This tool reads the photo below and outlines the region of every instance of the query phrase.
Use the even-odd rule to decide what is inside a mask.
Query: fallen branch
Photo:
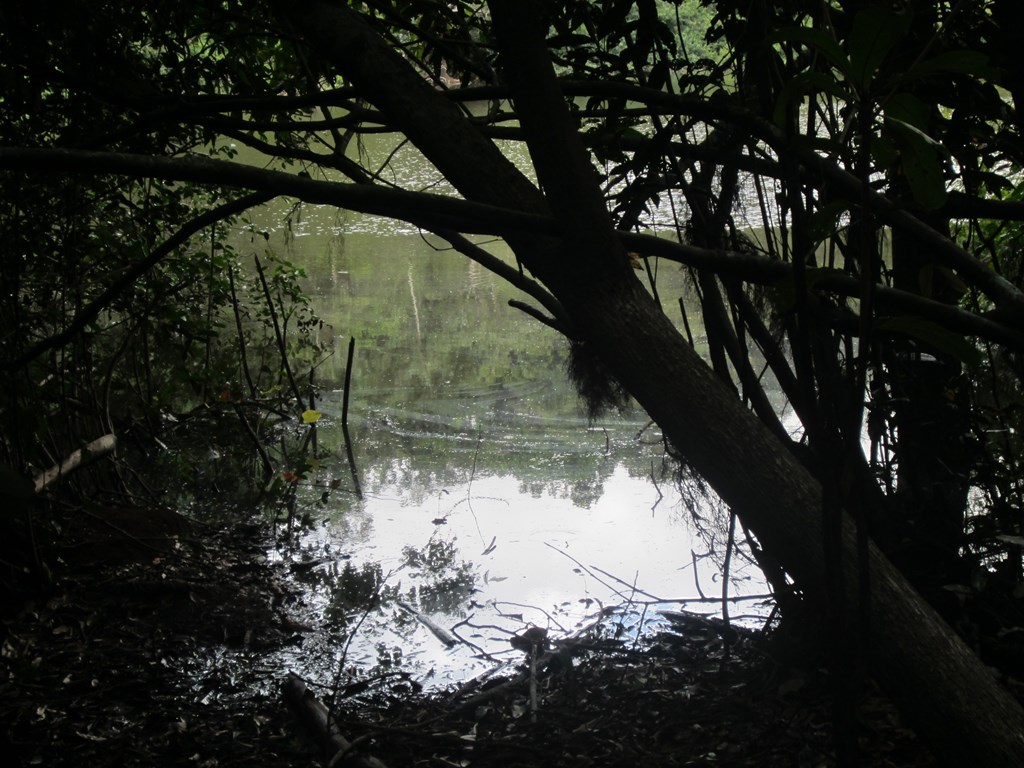
[[[359,754],[354,750],[358,745],[342,736],[331,722],[328,708],[307,688],[304,680],[290,672],[284,684],[284,697],[294,714],[315,738],[324,755],[329,758],[328,766],[355,766],[359,768],[386,768],[385,764],[376,758]]]
[[[514,649],[526,651],[529,667],[506,680],[482,691],[477,691],[454,707],[453,711],[460,712],[472,711],[477,707],[495,698],[521,687],[524,683],[531,684],[531,704],[534,715],[536,711],[536,683],[538,674],[546,671],[557,662],[566,663],[570,666],[575,647],[581,646],[583,637],[599,626],[604,616],[604,611],[595,621],[580,628],[568,636],[552,640],[553,648],[548,647],[545,632],[543,644],[535,626],[510,639],[510,643]],[[486,673],[475,679],[479,683],[461,688],[453,699],[477,689],[490,676]],[[508,662],[494,671],[508,667]]]
[[[52,467],[37,475],[34,479],[34,490],[37,494],[46,488],[54,484],[62,477],[75,471],[97,459],[111,453],[115,450],[117,441],[115,434],[109,433],[72,452],[64,461]]]
[[[460,643],[459,639],[450,632],[436,623],[429,617],[420,612],[407,603],[400,601],[396,601],[398,606],[409,613],[425,626],[447,647],[451,648]]]
[[[500,698],[530,682],[531,678],[531,671],[529,670],[517,672],[514,676],[481,691],[476,692],[468,698],[456,704],[453,708],[453,712],[472,712],[478,707],[496,698]],[[559,655],[562,649],[558,649],[545,652],[534,660],[530,665],[533,670],[532,676],[535,682],[537,675],[537,670],[544,671]]]

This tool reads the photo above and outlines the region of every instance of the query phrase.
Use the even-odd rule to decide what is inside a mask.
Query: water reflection
[[[475,651],[464,645],[449,651],[397,602],[404,601],[448,628],[461,622],[465,638],[490,654],[509,654],[508,636],[530,622],[566,633],[606,606],[646,596],[683,599],[721,593],[720,573],[703,540],[695,539],[687,522],[696,511],[680,492],[659,436],[638,408],[589,425],[565,376],[566,346],[562,337],[506,304],[524,297],[475,263],[441,249],[440,242],[378,219],[307,207],[289,237],[271,241],[309,274],[309,291],[339,350],[356,338],[350,425],[363,494],[353,493],[340,427],[343,355],[325,361],[315,372],[323,393],[318,431],[319,462],[299,500],[312,526],[280,550],[280,557],[315,564],[295,575],[308,586],[308,618],[321,628],[288,663],[308,670],[319,661],[329,676],[343,648],[346,662],[374,666],[408,665],[437,682],[458,679],[480,667]],[[659,293],[667,298],[685,291],[682,272],[672,265],[659,271]],[[256,227],[280,234],[284,207],[270,207],[256,214]],[[734,590],[764,591],[755,570],[736,570]],[[499,242],[486,246],[511,264],[512,257]]]
[[[339,633],[337,646],[321,660],[332,663],[340,646],[355,632],[349,658],[373,666],[402,654],[403,664],[436,683],[461,679],[483,665],[468,646],[449,650],[396,605],[400,599],[449,628],[465,620],[464,637],[490,654],[509,654],[508,636],[531,622],[551,629],[554,634],[569,632],[607,606],[653,597],[682,599],[722,593],[718,564],[687,524],[691,513],[674,482],[674,469],[657,440],[637,440],[644,415],[631,413],[591,428],[578,416],[495,419],[491,401],[469,398],[443,401],[466,423],[477,417],[472,431],[462,431],[451,418],[405,407],[359,406],[354,412],[354,438],[364,489],[362,499],[339,488],[323,503],[319,488],[345,473],[342,454],[324,460],[320,485],[308,487],[307,507],[316,506],[318,525],[299,536],[300,547],[309,558],[327,556],[329,561],[309,574],[320,581],[310,598],[314,616],[319,610]],[[763,592],[757,571],[736,571],[732,591]],[[320,431],[322,445],[331,445],[332,418],[326,417]],[[337,408],[336,399],[326,398],[322,408],[329,413]]]

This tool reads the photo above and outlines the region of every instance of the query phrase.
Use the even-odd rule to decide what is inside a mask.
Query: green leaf
[[[846,201],[837,200],[829,203],[814,211],[808,218],[808,230],[817,244],[835,236],[838,229],[840,217],[848,211],[850,206]]]
[[[800,101],[806,94],[826,94],[839,101],[847,100],[849,95],[840,81],[821,72],[803,72],[788,80],[784,86],[775,107],[773,119],[777,126],[784,127],[787,111],[794,101]]]
[[[912,337],[923,343],[936,352],[947,355],[958,360],[970,368],[975,368],[981,364],[981,354],[978,348],[967,338],[961,334],[949,330],[920,316],[903,316],[886,318],[879,321],[876,326],[879,331],[899,334]]]
[[[888,117],[886,122],[891,127],[895,127],[903,131],[916,142],[929,147],[939,153],[945,155],[949,154],[945,147],[938,141],[913,124],[907,122],[896,118]]]
[[[908,93],[898,92],[886,99],[884,103],[884,112],[886,119],[895,119],[916,127],[922,130],[928,125],[930,118],[934,111],[934,105],[929,105],[916,96]]]
[[[929,76],[935,74],[959,74],[970,75],[983,78],[992,78],[997,74],[989,63],[989,57],[980,51],[968,50],[956,50],[938,54],[917,64],[905,73],[901,79],[905,81]]]
[[[821,30],[807,27],[792,27],[779,30],[766,36],[766,43],[771,44],[792,42],[801,43],[820,52],[832,65],[845,74],[849,71],[850,63],[845,53],[831,35]]]
[[[894,47],[906,34],[910,19],[908,14],[899,14],[889,8],[881,6],[869,6],[856,15],[848,42],[850,61],[850,68],[848,75],[852,81],[866,88],[873,79],[875,74]]]
[[[303,424],[314,424],[318,422],[322,416],[322,413],[316,410],[308,409],[303,412],[301,416]]]
[[[948,196],[945,175],[945,157],[948,153],[941,144],[911,124],[891,117],[886,117],[886,125],[890,130],[900,154],[901,168],[915,200],[926,209],[935,210],[944,204]]]

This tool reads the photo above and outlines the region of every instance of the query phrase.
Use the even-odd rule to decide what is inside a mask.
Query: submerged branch
[[[437,624],[433,619],[416,609],[408,603],[399,600],[395,603],[401,608],[410,614],[418,621],[424,625],[442,644],[449,648],[459,644],[459,639],[446,629]]]

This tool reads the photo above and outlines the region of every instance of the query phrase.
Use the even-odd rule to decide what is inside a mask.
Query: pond
[[[365,669],[407,669],[429,685],[458,681],[513,653],[508,637],[531,623],[565,635],[618,605],[617,621],[632,634],[660,608],[717,611],[722,593],[723,514],[691,482],[680,479],[657,430],[637,406],[589,424],[565,374],[568,345],[558,334],[507,304],[524,297],[486,269],[447,249],[442,241],[387,220],[307,205],[286,224],[286,202],[254,211],[253,224],[269,233],[269,246],[308,273],[307,287],[336,353],[316,370],[321,391],[317,471],[301,489],[299,514],[308,525],[271,555],[289,562],[306,595],[305,622],[315,629],[286,663],[316,677],[329,676],[343,653],[345,664]],[[355,489],[340,426],[346,350],[350,337],[355,340],[349,421],[359,492]],[[751,595],[766,592],[759,571],[739,557],[730,572],[729,595]],[[687,288],[677,265],[661,264],[657,287],[662,296],[679,297]],[[468,641],[449,650],[408,608]],[[239,253],[267,248],[263,237],[238,236]],[[751,600],[731,612],[764,615],[766,607]],[[513,258],[501,242],[481,242],[494,254],[510,262]],[[699,342],[702,326],[696,316],[689,322]],[[373,595],[380,600],[371,612],[362,608]],[[397,155],[396,173],[412,173]]]

